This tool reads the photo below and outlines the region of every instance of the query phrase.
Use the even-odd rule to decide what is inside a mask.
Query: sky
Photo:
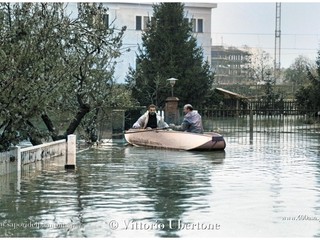
[[[226,47],[232,46],[241,48],[244,44],[250,47],[260,48],[270,53],[271,57],[274,58],[275,38],[276,10],[276,2],[241,2],[217,2],[217,8],[212,10],[212,45],[222,45]],[[288,68],[299,55],[307,57],[314,62],[320,49],[320,2],[294,2],[281,2],[281,44],[280,57],[281,67]]]
[[[264,0],[229,1],[227,0],[198,0],[204,2],[217,3],[217,8],[212,10],[212,24],[211,29],[212,45],[222,45],[226,47],[232,46],[242,48],[245,44],[249,47],[259,48],[268,52],[272,58],[274,57],[275,39],[275,25],[276,5],[276,1]],[[306,2],[291,0],[282,0],[281,4],[281,46],[280,56],[281,67],[288,68],[299,55],[307,57],[312,61],[315,61],[320,49],[320,0],[309,0]],[[129,2],[133,0],[108,0],[114,2]],[[154,2],[173,2],[173,0],[155,0]],[[197,0],[186,0],[181,2],[197,2]],[[150,0],[140,0],[144,2],[150,2]],[[70,2],[79,2],[76,0],[70,0]],[[33,0],[37,2],[42,0]],[[105,0],[102,2],[109,2]]]

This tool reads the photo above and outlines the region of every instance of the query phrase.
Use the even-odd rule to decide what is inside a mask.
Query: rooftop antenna
[[[281,58],[280,60],[281,54],[281,3],[276,3],[276,8],[275,35],[275,40],[274,59],[274,79],[275,83],[279,78],[280,76]]]

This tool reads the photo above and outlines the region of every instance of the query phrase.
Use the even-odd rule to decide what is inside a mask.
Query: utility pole
[[[279,79],[280,75],[281,59],[280,60],[281,54],[281,3],[276,3],[276,9],[275,28],[275,40],[274,59],[274,82],[275,82]]]

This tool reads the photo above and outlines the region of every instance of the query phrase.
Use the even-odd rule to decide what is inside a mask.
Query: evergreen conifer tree
[[[206,98],[209,94],[213,80],[213,76],[210,71],[210,67],[207,61],[204,61],[202,47],[198,46],[196,39],[193,35],[192,26],[185,16],[183,3],[161,3],[153,6],[154,11],[153,16],[150,20],[147,28],[142,36],[142,44],[139,48],[139,52],[137,58],[137,64],[136,69],[130,69],[126,80],[133,93],[134,97],[139,101],[141,105],[146,105],[153,103],[159,106],[164,106],[165,100],[171,94],[170,85],[167,79],[173,77],[178,79],[174,87],[174,96],[179,97],[181,105],[190,103],[199,108],[204,103]]]

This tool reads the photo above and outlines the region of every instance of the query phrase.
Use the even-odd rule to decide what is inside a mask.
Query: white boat
[[[135,146],[143,146],[161,148],[171,149],[188,150],[221,150],[225,149],[226,145],[225,141],[222,135],[215,133],[209,133],[201,134],[186,132],[169,130],[155,129],[149,129],[151,130],[143,129],[130,129],[124,133],[127,142]]]

